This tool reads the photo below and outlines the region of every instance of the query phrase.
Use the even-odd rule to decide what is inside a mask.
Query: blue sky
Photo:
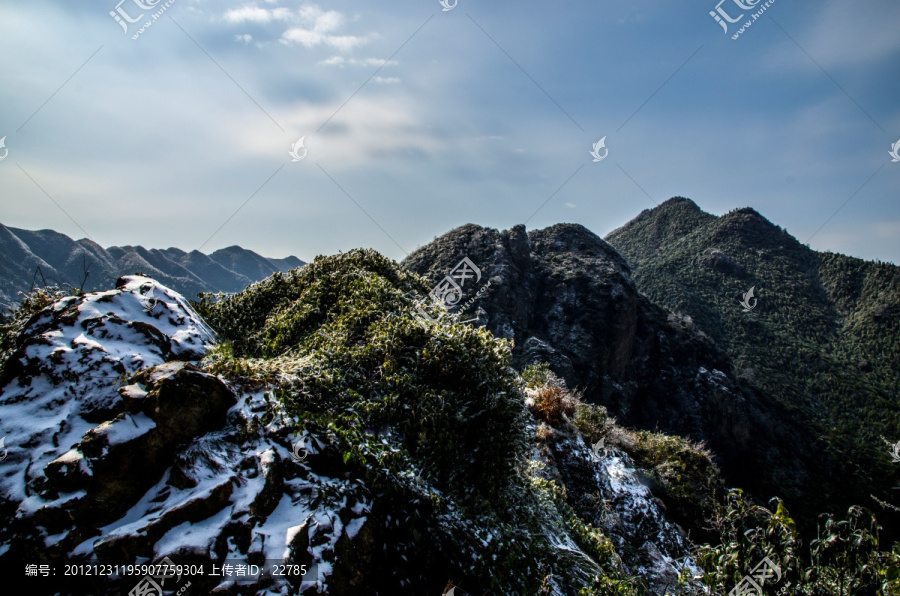
[[[166,0],[109,0],[66,3],[35,1],[0,5],[0,134],[9,152],[0,164],[0,223],[30,229],[51,228],[76,238],[88,236],[101,244],[211,250],[237,244],[273,258],[293,254],[305,260],[364,245],[395,259],[455,227],[470,222],[503,229],[527,221],[528,229],[575,221],[603,235],[671,196],[687,196],[714,214],[749,205],[814,248],[900,263],[900,167],[888,154],[900,135],[900,4],[891,0],[775,2],[735,40],[731,37],[765,1],[725,0],[720,6],[729,17],[745,16],[725,33],[710,14],[718,0],[553,3],[462,0],[445,12],[437,0],[377,2],[230,1],[176,0],[135,40],[140,27]],[[125,32],[109,13],[118,9],[132,18],[145,15]],[[609,156],[595,163],[588,151],[604,135]],[[307,157],[294,163],[287,152],[303,136]]]

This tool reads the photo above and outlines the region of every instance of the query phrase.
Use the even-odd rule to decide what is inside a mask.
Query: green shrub
[[[486,331],[459,324],[441,326],[421,322],[413,316],[413,303],[405,296],[420,280],[373,251],[356,250],[333,257],[320,257],[303,269],[272,277],[220,302],[205,301],[200,307],[207,320],[232,347],[233,354],[259,356],[265,359],[287,354],[296,355],[291,373],[302,380],[298,386],[284,386],[278,393],[290,415],[299,416],[345,413],[361,429],[390,429],[425,477],[443,490],[475,492],[493,499],[508,483],[515,469],[513,464],[524,449],[524,411],[516,377],[510,366],[510,346]]]
[[[551,371],[547,362],[530,365],[522,371],[521,376],[527,387],[533,389],[541,387],[550,386],[556,378],[555,374]]]
[[[694,541],[711,539],[712,535],[704,531],[705,521],[713,516],[724,495],[724,484],[719,470],[712,460],[712,454],[701,445],[697,445],[683,438],[638,430],[631,435],[631,440],[624,447],[637,466],[648,471],[655,482],[653,493],[666,503],[668,517],[691,530]]]
[[[316,461],[327,461],[330,472],[360,479],[381,505],[383,513],[403,522],[378,537],[393,546],[391,565],[394,577],[414,577],[428,567],[464,569],[467,577],[500,592],[535,593],[540,582],[537,563],[552,551],[546,541],[532,536],[541,530],[540,512],[520,467],[527,453],[524,398],[520,380],[510,366],[510,345],[483,330],[449,321],[444,325],[418,320],[411,292],[427,290],[423,280],[373,251],[357,250],[319,259],[301,270],[274,276],[230,297],[203,296],[196,307],[227,344],[213,350],[204,363],[210,371],[226,374],[235,382],[268,383],[294,432],[306,431],[323,446]],[[269,411],[260,422],[266,425],[282,414]]]
[[[849,507],[846,519],[837,520],[831,515],[820,515],[817,538],[811,542],[808,550],[804,549],[793,521],[780,499],[772,499],[773,507],[769,509],[751,504],[739,489],[728,494],[725,505],[713,521],[719,536],[719,544],[715,546],[705,545],[698,548],[698,562],[706,572],[703,579],[705,584],[727,592],[766,557],[780,567],[781,579],[773,588],[801,596],[849,596],[876,595],[887,596],[898,593],[900,586],[900,556],[896,549],[890,552],[880,551],[879,527],[873,514],[858,506]]]

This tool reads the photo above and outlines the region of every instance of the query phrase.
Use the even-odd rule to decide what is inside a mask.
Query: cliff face
[[[466,224],[409,255],[403,265],[437,283],[465,256],[481,270],[480,286],[490,281],[490,286],[462,318],[475,317],[495,334],[514,341],[513,362],[517,368],[544,361],[572,387],[581,390],[586,401],[601,404],[624,425],[681,435],[707,444],[716,456],[727,480],[764,498],[778,493],[798,510],[816,511],[821,471],[829,466],[815,450],[813,438],[794,424],[793,415],[767,395],[736,380],[727,355],[688,320],[668,313],[639,292],[627,262],[613,247],[581,225],[563,224],[528,232],[521,225],[505,232]]]

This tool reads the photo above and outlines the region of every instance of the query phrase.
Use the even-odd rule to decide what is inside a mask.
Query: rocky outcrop
[[[83,490],[87,493],[77,509],[70,512],[74,519],[93,519],[104,524],[123,514],[124,510],[160,478],[178,449],[203,434],[223,426],[227,410],[235,404],[235,397],[222,381],[200,371],[189,364],[175,361],[142,371],[132,376],[133,383],[120,388],[127,411],[87,431],[77,445],[47,465],[43,472],[50,481],[45,494]]]
[[[692,545],[684,531],[666,518],[664,503],[652,495],[647,475],[638,470],[627,453],[611,442],[595,449],[585,443],[585,438],[568,418],[564,416],[548,425],[540,424],[536,433],[539,456],[544,465],[543,474],[564,488],[567,501],[579,517],[599,529],[615,544],[616,550],[629,574],[642,577],[655,595],[665,593],[666,587],[676,585],[682,568],[694,575],[700,572],[692,558]],[[533,403],[535,392],[529,390],[530,399]]]
[[[701,257],[698,258],[698,262],[702,265],[720,273],[734,277],[740,277],[744,275],[744,271],[741,266],[721,250],[711,248],[704,251]]]
[[[7,453],[0,478],[0,508],[10,521],[0,527],[0,569],[46,563],[59,571],[33,587],[36,593],[127,593],[142,580],[131,575],[98,583],[96,578],[62,576],[62,564],[119,565],[166,561],[181,565],[221,563],[229,559],[264,566],[273,562],[306,565],[307,575],[287,578],[292,591],[321,591],[327,579],[330,594],[354,594],[371,575],[359,576],[359,570],[371,568],[375,532],[368,520],[370,498],[355,478],[335,478],[334,454],[321,455],[321,443],[305,436],[308,447],[302,462],[292,458],[293,435],[279,401],[264,387],[240,398],[229,384],[195,366],[215,339],[213,333],[180,295],[145,276],[121,277],[114,290],[64,298],[35,315],[16,338],[16,347],[5,367],[0,397],[0,417]],[[190,577],[192,593],[283,593],[286,583],[266,575],[248,583],[198,576]]]
[[[585,401],[601,404],[624,425],[680,435],[709,445],[728,481],[765,497],[777,494],[792,500],[809,491],[807,470],[815,466],[814,439],[790,426],[791,415],[766,395],[743,385],[734,377],[729,359],[699,329],[654,305],[635,287],[628,264],[611,245],[578,224],[561,224],[526,233],[524,225],[501,231],[469,224],[454,230],[412,253],[402,264],[436,283],[449,273],[466,256],[481,270],[480,283],[466,286],[463,302],[490,280],[490,287],[471,309],[477,313],[477,322],[496,334],[514,341],[514,363],[517,368],[544,361],[571,387],[582,391]]]

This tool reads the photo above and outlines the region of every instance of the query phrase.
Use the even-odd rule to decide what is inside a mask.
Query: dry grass
[[[538,441],[542,443],[546,443],[554,436],[554,432],[552,428],[547,425],[543,423],[539,423],[535,432],[535,436]]]
[[[533,400],[529,405],[531,411],[537,418],[546,422],[551,425],[558,425],[562,420],[571,418],[577,408],[578,403],[576,399],[560,387],[541,387],[534,392]]]

